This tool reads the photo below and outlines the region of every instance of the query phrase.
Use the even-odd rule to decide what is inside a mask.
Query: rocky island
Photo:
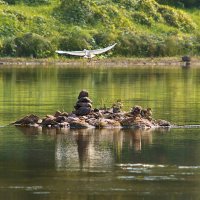
[[[32,114],[26,116],[16,121],[12,124],[16,126],[44,127],[53,128],[69,128],[73,129],[88,128],[141,128],[146,129],[160,127],[169,127],[170,123],[165,120],[157,120],[152,118],[152,112],[151,108],[143,108],[137,105],[132,107],[130,111],[126,112],[122,110],[122,105],[120,101],[116,101],[111,108],[93,108],[92,101],[89,97],[89,93],[85,90],[83,90],[79,93],[77,101],[74,107],[75,110],[70,113],[64,112],[56,111],[54,115],[46,115],[43,119],[37,116]]]

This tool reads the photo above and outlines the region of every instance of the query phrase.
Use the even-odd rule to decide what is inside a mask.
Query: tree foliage
[[[48,4],[50,3],[50,0],[4,0],[5,2],[12,5],[21,4],[35,5]]]
[[[192,0],[190,5],[183,1],[145,0],[72,0],[7,0],[1,3],[0,12],[0,56],[32,56],[37,58],[42,57],[46,57],[54,55],[54,48],[64,50],[78,50],[100,48],[117,42],[118,44],[113,51],[115,55],[132,56],[170,56],[179,55],[187,53],[200,54],[199,41],[199,31],[200,25],[196,19],[194,21],[190,14],[186,14],[185,10],[171,6],[173,1],[177,3],[183,2],[185,6],[199,5],[197,1]],[[50,3],[47,5],[43,4]]]
[[[52,55],[53,55],[53,48],[50,42],[42,37],[36,34],[28,33],[25,34],[19,37],[13,38],[11,38],[5,41],[3,47],[3,54],[5,55],[23,57],[30,57],[39,58],[48,57]]]
[[[169,5],[183,8],[189,8],[194,7],[199,8],[200,6],[200,1],[198,0],[175,0],[177,1],[171,0],[157,0],[158,3]]]

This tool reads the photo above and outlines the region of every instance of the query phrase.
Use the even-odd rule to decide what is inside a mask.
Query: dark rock
[[[135,117],[129,117],[124,119],[120,122],[122,126],[129,127],[135,125],[135,121],[134,123]]]
[[[84,90],[82,90],[79,94],[78,99],[82,98],[83,97],[88,97],[89,95],[88,91]]]
[[[76,129],[83,128],[87,128],[91,127],[89,124],[84,121],[72,121],[70,124],[70,128],[78,128]]]
[[[149,120],[138,117],[134,118],[136,117],[128,117],[130,118],[126,118],[124,119],[120,122],[123,127],[128,127],[126,128],[131,127],[137,127],[146,128],[150,128],[154,126]]]
[[[51,126],[58,125],[58,121],[57,123],[54,119],[50,118],[47,118],[43,119],[43,120],[41,124],[44,126],[49,126],[50,125]]]
[[[58,125],[60,125],[60,127],[66,127],[64,128],[69,127],[70,127],[70,124],[67,122],[62,122]]]
[[[76,102],[79,103],[92,103],[92,101],[87,97],[82,97]]]
[[[81,107],[88,107],[92,108],[92,104],[91,103],[79,102],[81,103],[77,103],[75,107],[75,109],[77,109]]]
[[[98,128],[114,128],[115,127],[120,128],[121,126],[120,122],[119,122],[115,120],[110,119],[106,119],[102,118],[102,119],[96,121],[95,127]]]
[[[155,122],[159,125],[157,126],[171,126],[170,122],[169,122],[165,120],[160,119]]]
[[[31,114],[32,115],[28,115],[13,123],[16,125],[25,125],[34,124],[38,122],[39,118],[38,116]]]
[[[76,110],[75,114],[79,116],[82,116],[90,114],[91,110],[91,108],[89,107],[80,107],[80,108]]]

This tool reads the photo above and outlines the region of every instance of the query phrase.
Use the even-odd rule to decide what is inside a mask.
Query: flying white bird
[[[117,43],[114,44],[105,48],[93,50],[88,50],[84,49],[83,51],[65,51],[57,50],[56,53],[61,54],[67,54],[77,56],[82,56],[82,57],[91,59],[92,58],[96,55],[99,54],[106,52],[112,49]]]

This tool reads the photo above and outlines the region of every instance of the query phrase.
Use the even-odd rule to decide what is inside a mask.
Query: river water
[[[75,66],[69,67],[43,66],[33,67],[29,66],[19,67],[0,67],[0,195],[0,199],[13,200],[39,200],[46,199],[50,200],[85,199],[145,199],[158,200],[190,199],[195,200],[200,198],[200,126],[200,72],[200,68],[162,67],[115,67]],[[69,112],[73,110],[78,94],[81,89],[87,89],[93,102],[93,107],[110,106],[120,98],[127,112],[134,104],[152,108],[154,118],[165,119],[180,127],[168,129],[143,130],[137,129],[106,129],[98,130],[94,129],[80,130],[28,128],[18,128],[7,125],[23,116],[32,113],[42,117],[48,114],[54,114],[56,110]]]

